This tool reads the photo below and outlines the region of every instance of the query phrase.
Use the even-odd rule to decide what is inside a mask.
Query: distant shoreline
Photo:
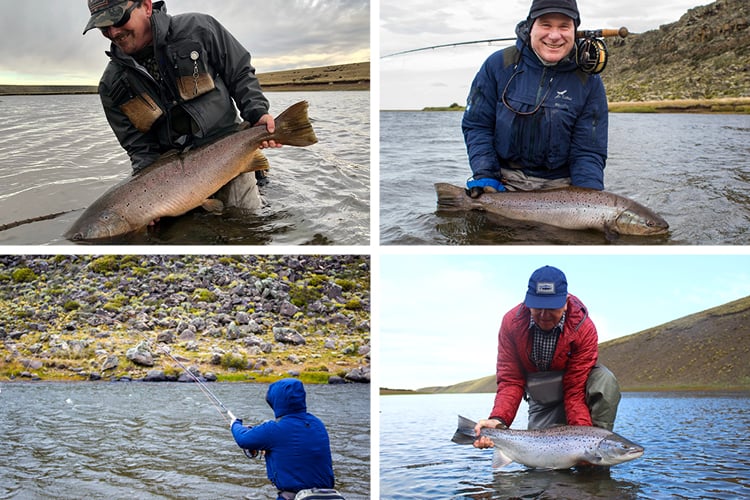
[[[688,113],[733,114],[750,114],[750,97],[738,97],[736,98],[694,99],[610,102],[609,111],[613,113]],[[455,111],[465,111],[465,106],[459,106],[454,103],[450,106],[436,107],[426,107],[420,110],[380,110],[383,111],[411,111],[432,112]]]
[[[370,62],[357,63],[263,73],[257,74],[264,91],[368,91],[370,87]],[[0,96],[27,95],[72,95],[97,94],[97,85],[6,85],[0,84]]]

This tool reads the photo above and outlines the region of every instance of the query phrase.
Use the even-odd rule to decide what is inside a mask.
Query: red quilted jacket
[[[598,354],[598,337],[596,329],[588,314],[587,309],[577,297],[569,294],[567,301],[567,311],[563,331],[559,338],[549,371],[564,371],[563,380],[564,401],[568,425],[592,425],[590,414],[585,401],[585,387],[589,372],[597,362]],[[539,372],[531,360],[532,338],[529,330],[530,318],[530,309],[521,303],[504,316],[498,337],[497,378],[498,387],[491,418],[501,418],[509,427],[515,417],[519,405],[525,391],[526,373]]]

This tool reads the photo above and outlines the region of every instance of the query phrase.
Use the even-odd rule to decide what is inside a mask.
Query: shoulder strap
[[[516,64],[519,62],[521,54],[517,47],[514,45],[512,45],[503,49],[503,67],[506,68],[511,65]]]

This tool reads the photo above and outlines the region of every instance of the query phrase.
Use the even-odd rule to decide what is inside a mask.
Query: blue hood
[[[266,400],[269,405],[274,411],[275,417],[279,418],[290,414],[306,412],[306,395],[304,385],[298,379],[288,378],[276,382],[270,385],[267,392]]]

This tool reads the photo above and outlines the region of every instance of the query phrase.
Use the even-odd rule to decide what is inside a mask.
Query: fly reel
[[[606,44],[602,38],[597,38],[594,36],[589,36],[579,39],[576,43],[576,62],[579,68],[584,72],[590,74],[599,74],[605,69],[608,59],[608,50]]]

